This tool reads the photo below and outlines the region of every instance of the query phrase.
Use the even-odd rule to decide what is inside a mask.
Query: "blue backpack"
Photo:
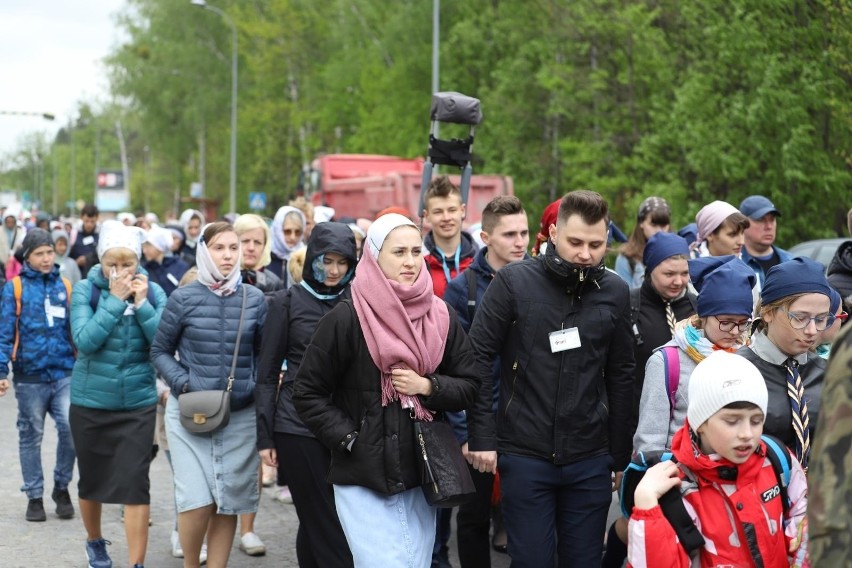
[[[677,485],[659,499],[659,504],[664,515],[675,531],[688,556],[703,546],[705,541],[687,512]],[[625,470],[619,492],[622,515],[629,517],[634,505],[635,490],[648,468],[664,461],[677,461],[670,450],[662,451],[637,452]],[[785,516],[789,511],[791,505],[788,494],[788,488],[791,476],[792,456],[781,441],[772,436],[764,435],[760,437],[767,447],[767,457],[775,471]]]

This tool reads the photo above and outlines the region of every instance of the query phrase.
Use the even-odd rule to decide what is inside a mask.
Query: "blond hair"
[[[258,261],[254,269],[258,270],[267,266],[271,261],[271,232],[269,227],[263,218],[255,214],[243,214],[238,217],[234,223],[234,228],[239,238],[246,232],[256,229],[262,229],[264,234],[264,241],[263,250]]]
[[[293,283],[298,284],[302,281],[303,271],[306,256],[307,248],[305,247],[291,253],[289,260],[287,264],[287,269]]]

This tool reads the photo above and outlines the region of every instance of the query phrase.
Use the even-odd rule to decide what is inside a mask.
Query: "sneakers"
[[[266,549],[264,544],[256,533],[252,532],[248,532],[240,537],[239,549],[250,556],[261,556],[265,554]]]
[[[183,558],[184,555],[179,538],[179,535],[178,531],[172,531],[171,536],[171,553],[172,557],[179,558]]]
[[[282,503],[287,504],[293,504],[293,499],[290,491],[287,486],[283,486],[275,490],[274,499]]]
[[[185,556],[181,546],[178,531],[172,531],[171,536],[171,555],[176,558],[182,558]],[[207,561],[207,545],[203,543],[199,556],[199,564],[204,565]]]
[[[111,544],[111,542],[101,538],[92,541],[88,540],[86,542],[86,552],[88,559],[88,568],[112,568],[112,562],[106,550],[106,545]]]
[[[26,515],[26,520],[32,522],[41,522],[46,521],[46,515],[43,504],[43,498],[38,498],[34,499],[29,499]]]
[[[71,519],[74,515],[74,509],[68,490],[64,489],[54,488],[52,494],[52,498],[56,505],[56,514],[61,519]]]

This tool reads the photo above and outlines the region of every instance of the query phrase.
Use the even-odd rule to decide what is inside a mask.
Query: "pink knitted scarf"
[[[381,270],[369,247],[364,247],[364,253],[356,268],[356,276],[351,288],[353,302],[371,358],[381,373],[382,407],[399,399],[403,407],[411,407],[416,417],[430,422],[433,414],[421,405],[418,397],[399,394],[393,387],[391,371],[395,368],[407,368],[422,376],[435,371],[442,360],[449,328],[449,315],[447,305],[433,293],[433,286],[424,260],[421,271],[413,285],[409,286],[388,279]]]

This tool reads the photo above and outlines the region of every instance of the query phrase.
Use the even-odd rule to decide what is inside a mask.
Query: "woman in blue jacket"
[[[267,308],[263,293],[256,287],[243,285],[240,272],[240,242],[233,226],[225,222],[215,222],[204,227],[196,249],[198,280],[178,289],[170,297],[151,350],[153,363],[171,389],[166,408],[166,425],[175,477],[175,494],[178,510],[178,530],[186,567],[198,567],[203,537],[208,534],[208,566],[226,567],[235,532],[237,516],[257,511],[259,496],[258,480],[259,458],[256,448],[256,422],[254,396],[256,365]],[[243,319],[230,400],[230,419],[227,426],[211,433],[200,434],[189,432],[180,422],[179,400],[184,393],[207,390],[225,390],[235,352],[241,312]]]
[[[150,347],[166,302],[165,293],[156,283],[149,283],[145,272],[139,265],[144,232],[117,222],[106,222],[102,228],[97,250],[100,261],[72,291],[71,329],[78,356],[72,372],[71,391],[70,426],[78,458],[79,477],[78,490],[80,509],[87,535],[86,549],[90,568],[112,567],[101,530],[102,503],[125,504],[124,519],[130,566],[143,566],[147,546],[150,503],[149,472],[154,434],[157,397],[154,370],[149,359]]]

